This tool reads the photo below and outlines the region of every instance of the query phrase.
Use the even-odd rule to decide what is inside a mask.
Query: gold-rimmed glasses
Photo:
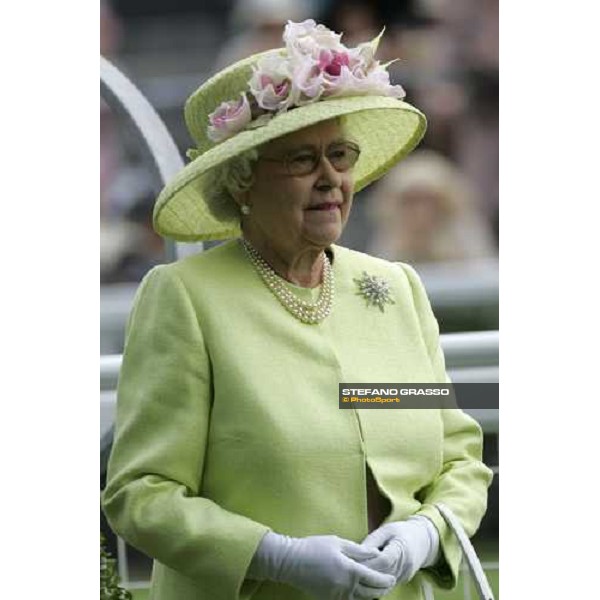
[[[341,141],[330,144],[323,152],[315,147],[309,145],[294,149],[281,158],[268,157],[262,156],[258,160],[262,160],[284,164],[289,175],[294,176],[303,176],[313,173],[317,168],[321,160],[321,156],[325,156],[333,168],[339,172],[345,172],[352,168],[356,163],[360,155],[360,149],[358,145],[349,141]]]

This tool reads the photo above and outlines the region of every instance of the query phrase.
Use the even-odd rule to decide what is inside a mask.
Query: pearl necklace
[[[307,324],[316,324],[321,322],[331,313],[334,295],[334,274],[329,258],[324,253],[323,270],[323,282],[319,296],[316,302],[309,302],[299,298],[285,285],[283,281],[258,252],[247,240],[241,238],[241,243],[248,258],[265,284],[280,302],[294,317]]]

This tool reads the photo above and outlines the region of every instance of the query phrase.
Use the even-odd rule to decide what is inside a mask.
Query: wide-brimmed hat
[[[288,22],[283,37],[286,47],[251,56],[217,73],[192,94],[185,104],[185,121],[197,147],[187,152],[192,161],[161,191],[155,205],[153,219],[155,231],[164,236],[182,241],[216,240],[240,236],[240,218],[220,218],[213,215],[203,195],[201,181],[213,169],[244,152],[277,138],[323,121],[343,116],[345,133],[360,144],[361,155],[353,170],[356,192],[380,177],[414,148],[423,136],[426,126],[425,116],[417,109],[403,101],[404,92],[399,85],[390,85],[386,65],[381,65],[374,57],[381,34],[373,41],[348,50],[340,41],[341,36],[310,20],[300,23]]]

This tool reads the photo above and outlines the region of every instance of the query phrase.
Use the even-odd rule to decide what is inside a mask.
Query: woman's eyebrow
[[[318,146],[311,144],[307,143],[301,145],[292,147],[283,151],[286,153],[293,153],[298,151],[307,150],[312,150],[316,151],[320,150],[320,146]],[[334,140],[327,145],[327,147],[338,144],[347,142],[346,138],[340,138],[335,140]]]
[[[283,151],[286,153],[293,153],[304,150],[314,150],[314,151],[318,150],[318,147],[314,145],[310,144],[306,143],[308,144],[303,144],[298,146],[294,146],[286,149]]]

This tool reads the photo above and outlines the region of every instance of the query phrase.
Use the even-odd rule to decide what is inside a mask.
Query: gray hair
[[[246,192],[252,187],[254,180],[254,168],[258,159],[259,153],[257,148],[252,148],[247,151],[210,170],[201,180],[200,185],[202,194],[206,201],[208,208],[216,219],[230,220],[240,216],[239,207],[234,198],[234,194]]]

